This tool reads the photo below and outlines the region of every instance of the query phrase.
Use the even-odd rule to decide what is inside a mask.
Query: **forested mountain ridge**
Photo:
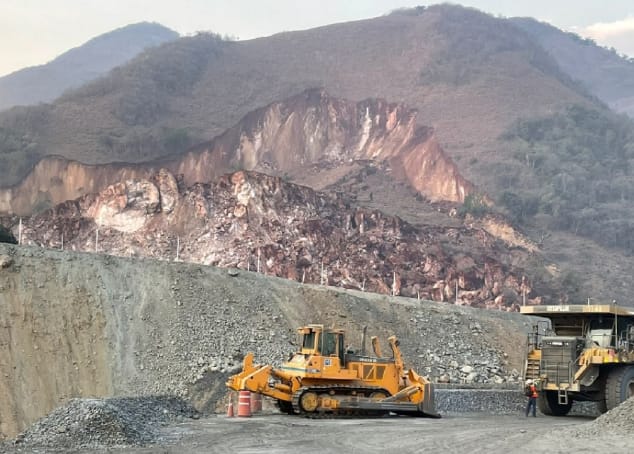
[[[592,103],[541,47],[507,20],[495,18],[475,10],[447,4],[426,8],[413,15],[403,13],[238,42],[224,41],[211,33],[181,39],[146,52],[102,78],[72,92],[52,104],[8,111],[0,116],[0,169],[3,185],[17,183],[41,156],[54,154],[88,163],[149,161],[163,155],[183,152],[189,146],[220,134],[252,110],[317,86],[326,89],[331,95],[355,101],[377,97],[407,104],[420,112],[419,123],[434,126],[442,144],[455,159],[464,155],[466,160],[497,147],[499,135],[517,118],[550,113],[572,103]]]
[[[528,18],[512,18],[512,22],[527,32],[543,46],[545,50],[551,54],[561,68],[574,79],[580,81],[589,91],[608,104],[614,109],[634,117],[634,59],[619,55],[616,50],[599,46],[590,39],[584,39],[573,33],[563,31],[551,25]]]

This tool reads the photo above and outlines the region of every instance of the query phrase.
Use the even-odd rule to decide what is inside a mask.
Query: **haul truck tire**
[[[567,404],[559,404],[557,392],[553,391],[542,391],[539,395],[537,402],[538,409],[545,415],[560,416],[564,416],[568,414],[572,406],[572,402],[570,399]]]
[[[599,398],[595,402],[595,409],[601,414],[605,414],[608,410],[606,400],[606,386],[608,370],[601,370],[600,374],[598,378],[595,383],[597,387],[596,397]]]
[[[601,414],[606,413],[608,410],[607,403],[605,399],[601,399],[595,403],[597,411]]]
[[[630,397],[634,396],[634,366],[630,366],[626,367],[621,367],[612,369],[607,376],[605,391],[605,400],[607,405],[607,409],[611,410]]]

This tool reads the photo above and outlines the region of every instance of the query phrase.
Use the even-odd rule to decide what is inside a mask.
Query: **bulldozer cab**
[[[344,332],[341,330],[324,329],[323,325],[309,325],[309,326],[298,329],[300,336],[300,341],[301,349],[299,353],[305,355],[334,356],[339,358],[341,367],[344,367],[345,360],[344,349]]]

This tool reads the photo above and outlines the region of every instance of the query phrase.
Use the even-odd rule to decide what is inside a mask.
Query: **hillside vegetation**
[[[546,114],[567,104],[590,102],[557,67],[551,57],[533,40],[504,19],[497,19],[474,10],[449,5],[417,9],[415,14],[398,14],[240,42],[228,42],[207,34],[182,39],[148,51],[104,78],[66,95],[52,105],[13,110],[0,115],[0,133],[8,144],[0,147],[5,166],[0,166],[0,181],[3,186],[17,182],[39,156],[55,154],[90,163],[118,161],[137,162],[184,151],[187,145],[214,137],[254,109],[310,88],[323,87],[331,94],[355,101],[377,96],[395,102],[404,102],[420,111],[420,123],[435,126],[440,140],[454,157],[465,155],[469,158],[495,146],[499,136],[512,121],[522,116]]]
[[[515,161],[499,179],[502,191],[499,197],[500,201],[518,222],[538,220],[550,228],[564,230],[590,238],[605,246],[622,249],[629,254],[634,252],[634,180],[634,122],[625,116],[619,116],[607,110],[588,109],[580,106],[572,106],[563,111],[550,116],[519,121],[503,137],[511,143]]]

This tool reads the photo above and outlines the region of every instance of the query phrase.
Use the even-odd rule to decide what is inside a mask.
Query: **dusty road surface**
[[[475,414],[467,416],[446,416],[440,420],[403,417],[391,417],[371,419],[314,420],[282,415],[254,416],[250,418],[227,418],[223,416],[203,419],[164,428],[164,440],[159,446],[108,451],[126,453],[296,453],[365,453],[384,452],[413,453],[419,452],[436,453],[535,453],[539,452],[558,453],[632,453],[634,444],[630,437],[609,436],[597,438],[578,438],[566,433],[573,427],[587,423],[591,418],[574,417],[560,418],[549,417],[497,416]]]

